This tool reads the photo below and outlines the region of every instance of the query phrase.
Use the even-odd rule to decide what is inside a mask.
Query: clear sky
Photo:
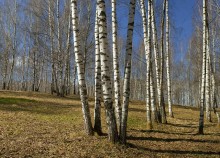
[[[190,37],[191,37],[193,29],[192,22],[192,17],[196,4],[196,0],[169,0],[169,11],[171,23],[173,29],[171,29],[171,39],[174,45],[175,51],[174,58],[178,60],[178,59],[181,60],[186,52],[188,47]],[[119,35],[124,36],[126,35],[127,30],[127,26],[128,4],[124,4],[130,2],[127,0],[119,0],[118,13]],[[137,49],[141,39],[143,38],[142,27],[142,22],[139,10],[137,7],[136,12],[135,24],[134,39],[134,47]],[[155,0],[158,4],[162,4],[163,0]]]
[[[170,15],[176,31],[175,30],[176,35],[173,35],[173,41],[175,41],[175,55],[180,59],[183,57],[187,50],[189,42],[189,38],[191,37],[193,31],[192,20],[193,11],[194,11],[196,4],[196,0],[170,0]]]

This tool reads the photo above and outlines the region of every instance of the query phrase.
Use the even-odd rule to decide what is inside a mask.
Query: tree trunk
[[[48,5],[49,3],[48,8],[49,20],[49,24],[50,40],[50,52],[52,65],[51,66],[52,70],[51,77],[51,93],[52,95],[55,91],[55,87],[54,83],[55,85],[54,81],[55,83],[54,77],[55,79],[55,72],[54,57],[54,52],[53,47],[54,49],[53,43],[54,37],[53,39],[53,34],[52,29],[53,31],[52,24],[52,17],[51,4],[51,0],[48,0]]]
[[[14,18],[16,18],[12,21],[14,21],[14,26],[13,41],[13,45],[12,52],[13,50],[12,58],[12,62],[10,70],[8,83],[7,86],[7,90],[11,89],[9,88],[12,87],[12,81],[14,69],[15,61],[16,50],[17,52],[16,47],[17,43],[16,39],[17,31],[17,0],[13,1],[15,2],[15,7],[14,5],[15,13]]]
[[[115,104],[116,116],[118,128],[120,134],[121,122],[121,110],[120,93],[120,84],[119,67],[118,55],[117,40],[117,25],[116,8],[116,0],[112,0],[112,44],[113,56],[113,60],[114,78],[114,90]]]
[[[103,92],[104,104],[106,111],[106,116],[108,128],[108,136],[109,140],[113,143],[116,143],[118,140],[117,124],[116,123],[115,113],[113,105],[112,96],[112,89],[110,75],[109,59],[109,55],[107,53],[107,25],[105,7],[105,1],[101,0],[97,0],[98,10],[98,14],[99,34],[100,50],[101,68],[101,72],[102,86]]]
[[[126,138],[127,132],[126,134],[127,128],[128,108],[129,104],[130,90],[130,84],[131,70],[131,66],[132,48],[132,43],[134,24],[134,18],[135,14],[136,0],[130,0],[129,12],[128,27],[127,32],[126,51],[124,75],[123,95],[123,96],[122,115],[120,135],[120,139],[121,143],[126,144]]]
[[[166,0],[166,62],[167,78],[167,85],[168,101],[168,107],[169,115],[170,117],[174,117],[173,114],[172,109],[171,94],[171,85],[170,70],[170,56],[169,41],[170,43],[169,38],[169,30],[170,32],[169,25],[169,0]],[[162,118],[162,123],[166,123],[166,120],[164,120],[164,122]]]
[[[67,38],[66,51],[65,58],[65,62],[64,60],[65,64],[64,63],[65,72],[64,77],[62,83],[61,96],[64,97],[64,95],[70,95],[68,94],[69,84],[69,77],[70,61],[70,44],[71,40],[70,40],[71,24],[71,13],[69,13],[68,22]]]
[[[79,41],[79,35],[78,37],[79,32],[78,25],[77,6],[77,0],[71,0],[72,21],[74,43],[75,61],[77,65],[78,78],[80,94],[80,99],[81,97],[83,115],[86,134],[91,135],[95,134],[94,133],[93,131],[91,119],[89,106],[88,101],[86,86],[85,79],[84,69],[83,60],[82,54],[79,49],[80,48]]]
[[[151,11],[152,25],[152,34],[154,50],[155,65],[156,73],[156,84],[157,88],[158,102],[158,106],[161,107],[161,93],[160,86],[161,88],[160,82],[161,78],[160,80],[160,67],[159,62],[160,64],[159,59],[159,51],[157,39],[157,31],[155,18],[154,5],[152,0],[152,3],[150,7],[151,7]],[[156,105],[152,105],[150,106],[155,106],[154,109],[154,113],[152,110],[152,115],[155,115],[151,117],[154,118],[153,122],[158,122],[157,115],[157,109]]]
[[[150,67],[151,65],[150,72],[150,92],[151,106],[151,118],[152,122],[156,122],[157,124],[158,120],[157,111],[156,107],[155,103],[156,105],[155,95],[154,82],[153,82],[154,80],[153,75],[152,62],[149,64],[151,64]]]
[[[140,0],[141,9],[142,17],[143,28],[144,38],[144,43],[146,59],[147,68],[146,79],[146,109],[147,125],[147,129],[151,129],[152,127],[151,115],[150,102],[150,71],[151,65],[150,67],[151,53],[151,5],[152,1],[150,0],[148,2],[148,24],[147,22],[146,15],[145,2],[144,0]],[[154,106],[156,105],[151,105]]]
[[[94,118],[94,131],[96,132],[100,135],[102,134],[101,121],[101,65],[100,61],[99,40],[99,32],[98,19],[97,14],[98,16],[98,12],[96,11],[95,28],[95,101]],[[97,9],[98,11],[98,8]]]
[[[158,116],[158,120],[160,123],[165,122],[166,122],[166,117],[163,116],[166,116],[165,107],[163,91],[164,81],[164,24],[166,9],[166,0],[164,0],[163,7],[163,11],[161,21],[161,55],[160,62],[161,60],[160,71],[161,69],[160,76],[160,88],[161,96],[160,100],[161,98],[160,104],[161,102],[161,106],[159,106]],[[162,120],[163,118],[163,122]]]
[[[206,44],[207,40],[205,39],[207,38],[206,35],[207,35],[206,33],[206,29],[207,25],[206,27],[207,17],[207,0],[203,0],[203,56],[202,73],[201,90],[200,94],[201,94],[200,106],[200,110],[199,125],[199,132],[197,133],[201,134],[205,133],[203,132],[204,124],[204,114],[205,98],[205,90],[206,74],[206,53],[207,55],[206,50],[207,52],[206,47],[207,49]]]
[[[76,95],[76,83],[77,73],[77,69],[75,65],[74,68],[73,73],[74,71],[73,78],[73,94]]]
[[[206,103],[205,102],[206,106],[206,120],[209,122],[211,122],[211,113],[210,109],[211,111],[210,106],[211,106],[210,99],[210,79],[211,75],[210,70],[210,63],[211,65],[210,60],[211,62],[210,58],[209,43],[209,30],[208,25],[207,23],[206,34],[207,34],[206,37],[207,38],[206,45],[206,57],[207,55],[206,60],[206,86],[205,91],[206,95],[205,93],[206,97],[205,99]]]

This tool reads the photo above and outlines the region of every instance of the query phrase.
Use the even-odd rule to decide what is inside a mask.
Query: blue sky
[[[180,60],[183,58],[187,50],[189,42],[189,40],[193,32],[192,19],[193,12],[196,6],[196,1],[198,0],[169,0],[169,10],[170,18],[172,25],[173,28],[171,34],[171,39],[174,45],[175,52],[174,57],[175,59]],[[119,0],[118,13],[118,17],[119,35],[123,36],[124,37],[125,36],[127,31],[126,27],[127,27],[128,4],[123,4],[126,2],[130,2],[127,0]],[[134,36],[134,46],[137,50],[139,44],[142,39],[142,21],[140,17],[139,8],[137,8],[136,11],[136,16]],[[158,4],[162,4],[163,0],[155,0]]]
[[[176,58],[181,60],[185,54],[187,50],[189,42],[189,40],[193,32],[192,19],[193,12],[196,6],[196,0],[170,0],[170,15],[174,24],[174,26],[177,32],[175,32],[176,34],[173,38],[172,40],[175,42],[175,54]]]
[[[182,32],[181,37],[184,38],[189,38],[191,36],[193,28],[192,27],[192,17],[193,11],[195,7],[195,0],[170,0],[170,5],[172,19],[175,24],[176,27],[182,29]]]

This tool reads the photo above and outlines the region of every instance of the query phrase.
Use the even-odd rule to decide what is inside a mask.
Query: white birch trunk
[[[101,65],[100,61],[99,40],[99,33],[98,20],[98,16],[97,18],[98,13],[96,9],[95,29],[95,101],[94,118],[94,131],[98,133],[100,135],[102,134],[101,121]]]
[[[206,24],[207,20],[206,14],[207,16],[207,0],[203,0],[203,59],[202,70],[201,93],[200,92],[201,96],[200,105],[200,109],[199,126],[199,134],[203,134],[204,122],[204,114],[205,98],[205,91],[206,69],[206,41],[207,43],[206,37],[207,39],[206,34],[206,26],[207,28]]]
[[[156,104],[155,95],[154,83],[153,80],[154,82],[153,74],[152,63],[149,64],[151,64],[150,67],[150,93],[151,107],[151,118],[152,122],[158,122],[157,116],[157,112],[155,102]]]
[[[207,24],[206,33],[206,39],[207,37],[206,46],[206,85],[205,92],[206,98],[205,96],[206,100],[205,98],[206,104],[206,120],[210,122],[211,122],[211,113],[210,109],[211,111],[210,106],[211,106],[210,99],[210,75],[211,77],[210,68],[210,63],[211,65],[209,46],[209,29]]]
[[[69,86],[69,77],[70,73],[69,75],[70,63],[70,46],[71,38],[70,40],[71,24],[71,13],[69,13],[68,23],[67,38],[66,51],[65,58],[65,62],[64,60],[65,64],[64,63],[65,71],[65,75],[63,81],[62,90],[61,88],[62,92],[61,94],[63,94],[64,96],[64,94],[68,95],[69,93],[68,94]]]
[[[152,25],[152,37],[154,49],[155,68],[156,70],[156,82],[157,90],[158,106],[161,107],[161,90],[160,86],[161,88],[160,81],[160,67],[159,62],[160,64],[159,59],[159,49],[157,39],[157,31],[155,18],[154,5],[152,0],[151,9]],[[155,106],[154,111],[152,111],[152,115],[155,115],[151,117],[155,118],[154,119],[154,122],[157,122],[157,109],[155,104],[150,106]]]
[[[51,77],[51,94],[53,94],[55,89],[54,88],[55,69],[54,60],[54,52],[53,47],[54,49],[53,43],[54,37],[53,39],[53,34],[52,29],[53,31],[52,24],[52,17],[51,4],[51,0],[48,0],[48,10],[49,20],[49,24],[50,40],[50,47],[51,63],[52,63],[51,66],[52,70]]]
[[[216,91],[215,80],[216,64],[216,58],[215,45],[216,31],[214,34],[214,27],[213,30],[212,37],[213,39],[212,41],[212,45],[213,65],[211,61],[210,60],[211,68],[211,83],[212,93],[211,91],[212,95],[212,102],[211,104],[214,111],[215,113],[215,109],[217,104]]]
[[[114,90],[115,104],[116,116],[118,128],[120,130],[121,127],[121,110],[120,93],[120,84],[119,67],[118,55],[117,40],[117,24],[116,7],[116,0],[112,0],[112,44],[113,56],[113,60],[114,78]],[[120,132],[119,130],[119,134]]]
[[[130,86],[131,70],[131,66],[132,48],[132,43],[134,24],[134,20],[135,12],[136,0],[130,0],[129,12],[128,25],[127,32],[126,49],[125,66],[123,91],[123,97],[122,114],[120,139],[121,143],[126,144],[127,126],[128,111],[130,92]]]
[[[164,0],[163,7],[163,11],[161,21],[161,54],[160,59],[161,63],[160,68],[161,72],[160,73],[160,84],[161,100],[161,106],[159,107],[158,118],[159,122],[166,122],[166,116],[165,107],[163,91],[164,79],[164,25],[166,10],[166,0]]]
[[[115,113],[113,105],[112,96],[112,91],[110,75],[109,58],[109,56],[107,50],[107,25],[105,7],[105,1],[101,0],[97,0],[98,10],[98,16],[99,32],[100,52],[101,68],[101,72],[102,86],[103,92],[104,104],[106,111],[106,116],[108,128],[108,137],[110,141],[114,143],[118,141],[118,137],[117,126],[116,122]]]
[[[170,0],[166,0],[166,62],[167,78],[167,85],[168,101],[168,106],[169,116],[172,117],[173,117],[172,107],[171,96],[171,85],[170,70],[170,59],[169,44],[169,30],[170,32],[169,27],[169,6],[168,1]]]
[[[146,77],[146,111],[147,125],[147,129],[151,129],[152,127],[151,115],[150,100],[150,69],[151,51],[151,5],[152,1],[150,0],[148,2],[148,24],[147,22],[146,15],[145,2],[144,0],[140,0],[141,11],[142,15],[142,21],[143,27],[144,41],[145,51],[147,68]]]
[[[80,94],[80,99],[81,97],[83,115],[86,134],[91,135],[93,135],[93,131],[90,114],[90,109],[89,109],[87,93],[86,88],[85,78],[83,60],[82,54],[80,51],[80,46],[78,42],[79,40],[79,32],[78,25],[77,6],[77,0],[72,0],[71,2],[72,20],[73,33],[74,41],[75,63],[76,61],[77,66],[78,78]]]

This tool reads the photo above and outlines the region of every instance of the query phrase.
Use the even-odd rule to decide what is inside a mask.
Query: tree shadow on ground
[[[220,141],[216,140],[204,140],[194,139],[188,138],[190,139],[182,138],[162,138],[150,137],[152,136],[148,137],[138,137],[130,136],[129,135],[128,140],[146,140],[151,141],[166,142],[171,142],[184,141],[189,142],[204,143],[211,143],[220,144]]]
[[[165,125],[174,127],[187,128],[197,128],[197,126],[196,125],[191,123],[189,124],[178,124],[168,123]]]
[[[143,133],[146,132],[150,132],[161,133],[175,135],[198,135],[198,134],[194,132],[195,133],[191,132],[171,132],[156,130],[141,130],[139,131]],[[204,133],[206,134],[202,134],[205,135],[220,136],[220,133]]]
[[[197,135],[195,133],[189,132],[180,132],[182,133],[178,132],[171,132],[156,130],[141,130],[131,129],[131,131],[139,132],[144,133],[158,133],[172,135]]]
[[[143,109],[133,108],[129,108],[129,111],[140,112],[145,112],[147,111]]]
[[[17,112],[25,112],[41,114],[52,115],[61,114],[65,111],[63,110],[74,108],[81,108],[81,106],[80,104],[68,105],[58,104],[60,103],[48,102],[38,101],[26,99],[20,98],[0,98],[0,110],[4,111]]]
[[[220,155],[220,152],[208,151],[198,151],[182,150],[168,150],[152,149],[148,148],[132,144],[133,143],[128,143],[128,147],[133,148],[139,149],[140,150],[144,150],[157,153],[163,153],[178,154],[188,154],[203,155]]]

